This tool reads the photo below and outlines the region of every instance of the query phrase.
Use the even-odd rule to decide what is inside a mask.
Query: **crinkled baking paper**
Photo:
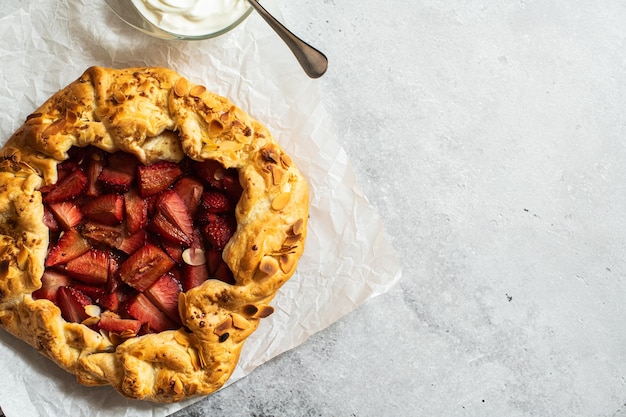
[[[308,337],[330,325],[365,301],[390,289],[400,279],[400,268],[394,252],[385,239],[381,221],[358,187],[346,154],[338,144],[329,117],[324,110],[316,82],[306,77],[287,48],[256,14],[227,35],[211,40],[187,42],[154,39],[131,28],[117,18],[101,0],[38,0],[0,20],[0,57],[3,61],[0,82],[0,144],[4,143],[32,112],[52,94],[77,78],[88,66],[97,65],[115,67],[142,66],[165,66],[229,99],[266,125],[303,172],[312,187],[309,230],[305,253],[295,274],[274,299],[275,313],[263,322],[245,344],[238,366],[229,383],[241,378],[266,361],[304,342]],[[79,385],[74,378],[23,342],[0,330],[0,406],[8,417],[35,415],[64,416],[165,416],[197,400],[167,405],[127,400],[109,387],[88,388]],[[263,2],[269,9],[277,10],[274,0]]]

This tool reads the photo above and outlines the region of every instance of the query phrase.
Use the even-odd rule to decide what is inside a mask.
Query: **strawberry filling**
[[[50,241],[41,288],[33,293],[34,299],[47,299],[58,305],[65,321],[82,323],[94,329],[108,332],[122,339],[152,332],[179,328],[178,295],[213,278],[234,285],[233,274],[222,258],[222,251],[236,230],[235,207],[242,193],[236,169],[226,169],[216,161],[197,162],[186,158],[179,163],[163,161],[144,166],[132,155],[122,152],[110,154],[94,147],[71,148],[68,159],[58,164],[58,181],[41,189],[44,205],[44,222],[50,230]]]

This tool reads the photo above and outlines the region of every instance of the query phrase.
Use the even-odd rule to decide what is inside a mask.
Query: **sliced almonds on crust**
[[[0,151],[0,209],[5,223],[0,225],[0,326],[39,350],[86,385],[112,385],[125,397],[160,402],[170,402],[214,392],[226,382],[236,366],[240,351],[247,337],[256,330],[259,321],[275,311],[269,304],[281,285],[291,277],[304,248],[308,215],[308,190],[306,182],[289,156],[284,153],[266,128],[227,100],[169,70],[161,68],[132,68],[117,70],[93,67],[34,111]],[[224,249],[223,259],[234,273],[234,285],[211,279],[177,296],[181,328],[138,336],[93,330],[88,327],[100,319],[92,307],[85,311],[85,324],[66,322],[53,302],[42,299],[34,300],[31,294],[42,286],[41,280],[48,248],[48,227],[41,221],[44,216],[40,188],[50,186],[58,181],[57,166],[66,159],[71,148],[92,145],[108,153],[123,151],[133,155],[146,165],[159,161],[178,161],[184,156],[196,161],[216,160],[226,169],[238,169],[243,192],[237,207],[238,228]],[[207,262],[204,252],[194,250],[181,254],[183,262],[192,267]],[[215,170],[214,181],[223,181],[223,171]]]

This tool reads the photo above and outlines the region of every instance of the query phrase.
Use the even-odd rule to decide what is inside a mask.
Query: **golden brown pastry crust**
[[[304,248],[308,215],[308,187],[300,172],[264,127],[226,99],[190,82],[173,71],[161,68],[133,68],[117,70],[92,66],[78,79],[54,95],[32,114],[8,141],[0,153],[0,325],[76,376],[79,382],[86,385],[111,385],[126,397],[159,402],[170,402],[213,392],[226,382],[236,366],[244,341],[273,309],[268,305],[279,288],[291,277]],[[179,296],[179,310],[184,328],[129,339],[116,346],[108,337],[81,324],[65,322],[55,304],[45,299],[34,300],[30,294],[40,287],[48,245],[48,230],[43,221],[43,206],[38,187],[57,182],[57,164],[67,158],[67,151],[73,146],[93,145],[109,152],[121,150],[135,155],[145,164],[160,160],[180,161],[185,155],[195,160],[215,159],[228,168],[237,168],[244,191],[236,209],[237,231],[224,250],[223,257],[235,275],[235,286],[213,279]]]

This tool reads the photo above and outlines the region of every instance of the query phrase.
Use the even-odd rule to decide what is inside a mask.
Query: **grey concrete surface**
[[[350,157],[360,185],[384,221],[388,237],[402,262],[403,280],[394,290],[369,302],[299,346],[261,366],[245,378],[174,415],[182,416],[346,416],[581,416],[626,417],[626,308],[623,301],[626,290],[626,4],[619,1],[418,1],[300,0],[282,2],[280,8],[288,26],[329,55],[330,69],[317,83],[341,143]],[[30,2],[13,0],[0,3],[2,16]]]

